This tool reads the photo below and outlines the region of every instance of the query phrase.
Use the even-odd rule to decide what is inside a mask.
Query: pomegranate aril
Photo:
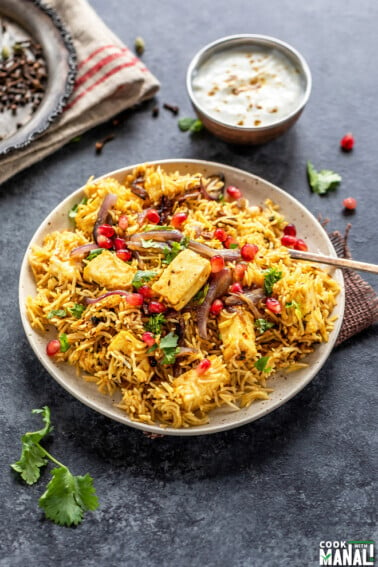
[[[225,262],[223,257],[219,255],[217,255],[212,257],[210,261],[211,265],[211,269],[212,273],[216,273],[221,271],[224,267],[225,266]]]
[[[211,361],[208,359],[203,359],[198,365],[196,368],[196,371],[199,376],[205,373],[211,366]]]
[[[281,240],[281,244],[287,247],[294,247],[295,244],[297,240],[296,237],[291,235],[286,234],[282,236]]]
[[[230,286],[229,291],[232,293],[240,293],[244,290],[243,289],[240,283],[236,282]]]
[[[97,230],[98,234],[111,238],[115,233],[114,227],[108,224],[104,224],[100,226],[99,226]]]
[[[163,313],[166,309],[165,305],[160,302],[155,301],[151,301],[148,307],[149,312],[155,314]]]
[[[173,227],[178,228],[180,228],[185,221],[186,223],[186,221],[188,217],[187,213],[181,212],[173,215],[170,223]]]
[[[150,332],[144,332],[142,336],[142,340],[150,347],[154,345],[156,341],[153,334]]]
[[[123,261],[126,262],[132,259],[132,254],[129,250],[125,249],[121,249],[116,251],[116,256]]]
[[[294,224],[289,224],[285,226],[283,230],[284,235],[294,236],[295,237],[297,233],[296,228]]]
[[[146,285],[144,285],[140,287],[138,291],[145,299],[150,299],[153,295],[153,291],[151,287]]]
[[[266,301],[266,308],[270,311],[275,314],[279,314],[281,311],[281,306],[278,300],[274,298],[267,298]]]
[[[226,191],[228,195],[231,199],[236,200],[242,197],[242,192],[237,187],[233,186],[228,186],[230,187],[227,187]]]
[[[122,238],[117,237],[113,239],[113,241],[115,250],[123,250],[127,248],[126,240]]]
[[[245,244],[241,249],[241,255],[244,261],[252,261],[255,257],[258,251],[258,246],[254,244]]]
[[[347,133],[340,141],[340,145],[343,150],[346,151],[351,151],[354,145],[354,138],[352,134],[351,133]]]
[[[121,230],[127,230],[129,223],[127,215],[123,214],[121,214],[118,221],[118,225]]]
[[[297,239],[294,245],[294,249],[301,251],[307,251],[308,249],[308,247],[306,243],[301,239]]]
[[[60,341],[56,339],[49,341],[46,346],[46,352],[48,356],[53,356],[60,352]]]
[[[343,205],[346,209],[351,210],[352,210],[356,209],[357,205],[357,203],[356,199],[352,197],[348,197],[343,200]]]
[[[236,239],[234,237],[228,236],[227,237],[223,244],[224,244],[224,247],[228,249],[232,248],[236,248],[238,247],[238,243]]]
[[[112,240],[108,237],[103,235],[98,235],[97,238],[97,243],[100,248],[108,249],[112,249],[113,248],[113,244]]]
[[[214,238],[218,239],[221,242],[225,242],[225,239],[226,241],[228,235],[227,234],[225,230],[221,228],[217,228],[214,232]]]
[[[130,293],[126,298],[126,302],[131,306],[136,307],[140,307],[143,303],[144,300],[142,295],[138,293]]]
[[[148,209],[146,213],[146,216],[149,222],[153,224],[158,224],[160,221],[160,216],[157,210],[155,209]]]
[[[236,280],[242,280],[247,269],[247,265],[242,263],[239,263],[235,265],[234,272],[234,276]]]
[[[220,299],[216,299],[212,304],[210,310],[211,313],[215,315],[217,315],[222,311],[223,307],[224,306],[222,301]]]

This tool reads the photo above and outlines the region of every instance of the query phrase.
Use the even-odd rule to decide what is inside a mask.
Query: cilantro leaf
[[[174,259],[183,249],[187,248],[189,242],[189,238],[185,236],[184,236],[180,242],[172,242],[171,247],[170,249],[167,245],[163,250],[164,255],[164,259],[162,261],[163,264],[170,264]]]
[[[325,170],[317,171],[309,160],[307,163],[307,171],[308,181],[311,188],[312,192],[322,195],[326,194],[328,191],[333,190],[341,183],[342,177],[338,174],[330,170]]]
[[[268,360],[269,360],[269,356],[264,356],[257,360],[254,364],[255,368],[256,368],[261,372],[265,372],[267,373],[271,371],[273,369],[272,368],[267,366]]]
[[[60,351],[63,353],[67,352],[67,351],[70,347],[71,346],[65,333],[63,333],[58,337],[60,344]]]
[[[269,296],[271,295],[273,291],[273,287],[276,282],[280,280],[282,276],[282,272],[278,270],[274,267],[273,267],[264,271],[264,290],[266,295]]]
[[[43,449],[37,445],[52,429],[50,419],[50,410],[46,405],[43,409],[35,410],[31,413],[41,413],[45,426],[45,427],[38,431],[25,433],[21,438],[22,446],[22,450],[20,458],[17,462],[11,464],[11,468],[20,474],[24,481],[28,484],[33,484],[40,478],[40,468],[47,464],[48,460]]]
[[[192,300],[198,304],[198,305],[202,305],[205,300],[206,297],[209,289],[209,283],[206,283],[194,296]]]
[[[185,117],[178,120],[178,126],[181,131],[187,131],[191,132],[196,133],[202,130],[203,128],[203,124],[201,120],[195,118]]]
[[[150,270],[140,270],[136,272],[132,281],[132,285],[137,289],[144,285],[148,282],[152,280],[157,274],[157,272]]]
[[[48,314],[46,319],[50,319],[54,317],[62,318],[66,316],[67,314],[65,310],[63,309],[59,309],[55,310],[51,310]]]
[[[229,246],[230,249],[235,249],[239,248],[239,245],[236,243],[231,243]]]
[[[104,249],[103,248],[99,248],[91,251],[88,255],[85,260],[88,261],[90,261],[102,253]]]
[[[86,306],[81,304],[75,303],[73,307],[68,309],[71,314],[72,315],[78,319],[81,318],[82,313],[85,311],[86,307]]]
[[[168,230],[172,231],[173,229],[173,227],[172,226],[164,225],[154,225],[148,224],[144,226],[143,231],[145,232],[149,231],[164,230]]]
[[[294,300],[290,301],[292,302],[288,302],[284,305],[287,309],[294,308],[294,310],[298,318],[301,318],[302,316],[302,311],[300,306],[298,302]]]
[[[51,470],[52,478],[48,484],[44,493],[39,500],[39,506],[44,510],[46,517],[50,519],[59,525],[65,526],[78,525],[83,519],[84,512],[87,510],[95,510],[99,504],[92,478],[88,473],[84,476],[73,476],[67,467],[63,466]]]
[[[267,320],[263,318],[259,318],[254,321],[254,324],[257,329],[261,334],[263,333],[274,326],[274,323]]]
[[[161,339],[159,344],[159,348],[163,351],[164,355],[162,362],[162,364],[172,364],[175,362],[176,356],[180,350],[180,347],[176,346],[179,338],[175,333],[171,332]]]
[[[146,330],[151,332],[155,335],[160,335],[162,326],[166,323],[166,320],[163,314],[156,314],[149,317],[148,321],[145,325]]]
[[[89,198],[85,197],[79,202],[72,206],[68,213],[68,217],[74,220],[76,218],[78,210],[79,205],[84,205],[87,203],[88,199]],[[74,141],[74,138],[73,140],[70,141]]]

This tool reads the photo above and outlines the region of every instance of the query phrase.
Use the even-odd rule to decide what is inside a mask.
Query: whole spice
[[[101,154],[105,144],[111,141],[115,138],[115,134],[111,134],[107,136],[102,140],[95,143],[95,150],[97,155]]]
[[[9,111],[13,116],[17,115],[19,109],[27,105],[30,107],[31,113],[35,112],[42,100],[46,89],[47,81],[47,68],[45,60],[43,56],[42,46],[30,39],[13,43],[13,45],[1,45],[0,74],[0,112]],[[2,26],[3,34],[7,31],[7,26],[3,22]],[[15,125],[19,129],[23,124],[19,119]]]
[[[179,112],[179,107],[175,105],[172,105],[168,103],[164,103],[163,106],[164,109],[171,111],[173,115],[177,115]]]

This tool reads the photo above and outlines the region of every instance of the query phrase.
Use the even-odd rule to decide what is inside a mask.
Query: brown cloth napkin
[[[0,183],[61,147],[75,137],[123,110],[153,96],[159,87],[158,81],[140,61],[103,22],[85,0],[49,0],[45,3],[53,7],[71,35],[77,54],[77,76],[74,90],[63,114],[44,134],[24,149],[11,153],[0,160]]]
[[[347,269],[343,271],[345,286],[345,309],[343,323],[338,337],[336,342],[336,346],[375,323],[378,321],[378,296],[372,287],[365,281],[361,277],[356,271]],[[351,258],[351,254],[347,242],[351,225],[349,224],[346,229],[344,236],[338,231],[331,232],[329,235],[338,256],[347,258]]]

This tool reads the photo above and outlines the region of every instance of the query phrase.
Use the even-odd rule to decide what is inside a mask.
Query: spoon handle
[[[312,261],[335,266],[339,268],[350,269],[375,273],[378,274],[378,265],[363,262],[342,258],[333,257],[316,254],[311,252],[307,252],[291,249],[289,249],[290,256],[295,259]]]

